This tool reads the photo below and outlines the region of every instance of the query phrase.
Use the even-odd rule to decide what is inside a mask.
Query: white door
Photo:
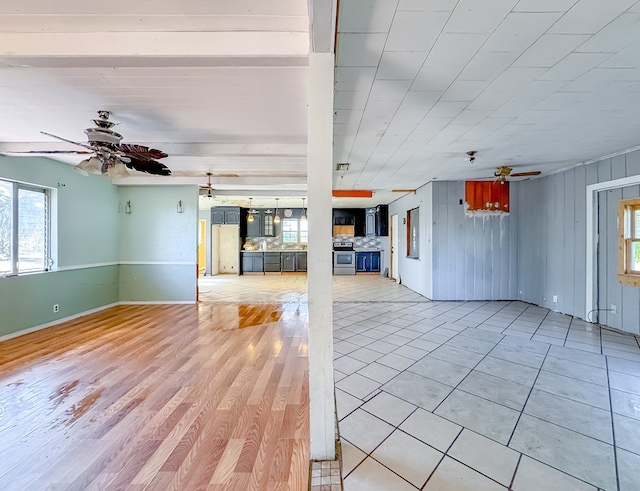
[[[398,224],[398,214],[391,215],[391,228],[390,232],[391,238],[391,254],[390,258],[391,270],[391,276],[394,280],[398,281],[399,277],[398,254],[399,240],[398,231],[399,233]]]

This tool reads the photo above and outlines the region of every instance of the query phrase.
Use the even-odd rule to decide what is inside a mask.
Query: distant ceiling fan
[[[210,199],[214,197],[212,193],[213,189],[211,183],[211,177],[214,175],[210,172],[207,172],[206,174],[208,178],[208,182],[206,186],[201,185],[199,191],[200,196],[205,196]]]
[[[541,171],[532,171],[526,172],[512,173],[513,168],[506,166],[498,166],[494,172],[494,176],[497,178],[495,182],[499,182],[502,184],[507,181],[507,177],[523,177],[536,176],[541,174]]]
[[[88,140],[87,143],[76,142],[45,132],[41,133],[59,140],[85,148],[87,151],[58,151],[54,150],[44,151],[5,152],[9,154],[72,154],[93,155],[75,166],[74,169],[86,176],[90,173],[99,174],[106,174],[110,177],[123,177],[129,175],[127,168],[151,174],[167,176],[172,174],[168,166],[156,161],[169,156],[164,152],[141,145],[121,143],[122,135],[110,129],[117,124],[109,120],[110,111],[100,110],[97,118],[92,120],[95,126],[84,130]]]

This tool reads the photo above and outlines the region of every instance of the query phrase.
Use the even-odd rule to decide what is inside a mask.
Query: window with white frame
[[[50,230],[49,191],[44,188],[0,179],[0,275],[10,275],[48,270],[49,264],[49,242]]]
[[[308,243],[308,221],[295,219],[284,219],[282,222],[282,239],[283,243]]]
[[[640,286],[640,198],[620,200],[618,208],[619,248],[618,259],[618,271],[619,281],[623,284],[633,286]]]

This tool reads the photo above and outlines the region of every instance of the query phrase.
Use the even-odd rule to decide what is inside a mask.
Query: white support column
[[[310,436],[311,440],[310,454],[312,460],[335,460],[335,442],[334,423],[335,413],[333,364],[332,293],[332,223],[333,115],[334,53],[311,53],[309,59],[308,129],[308,152],[307,161],[309,234],[308,253],[309,345]]]

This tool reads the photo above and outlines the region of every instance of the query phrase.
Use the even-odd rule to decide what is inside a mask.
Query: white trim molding
[[[196,262],[182,261],[177,262],[175,261],[114,261],[116,262],[93,263],[92,264],[63,266],[51,271],[65,271],[82,269],[86,269],[109,266],[128,265],[167,265],[172,266],[176,265],[195,266]]]
[[[185,304],[194,304],[198,303],[194,300],[192,301],[121,301],[109,304],[85,311],[62,318],[43,324],[22,330],[0,337],[0,342],[6,341],[14,338],[34,332],[66,322],[85,316],[102,311],[103,310],[121,305],[162,305]]]
[[[595,246],[598,240],[597,233],[597,228],[595,224],[598,217],[595,214],[597,193],[601,191],[620,188],[640,184],[640,175],[636,175],[628,177],[587,185],[586,190],[586,299],[585,320],[589,321],[589,316],[593,310],[594,304],[594,297],[595,263],[596,259],[595,254]]]

